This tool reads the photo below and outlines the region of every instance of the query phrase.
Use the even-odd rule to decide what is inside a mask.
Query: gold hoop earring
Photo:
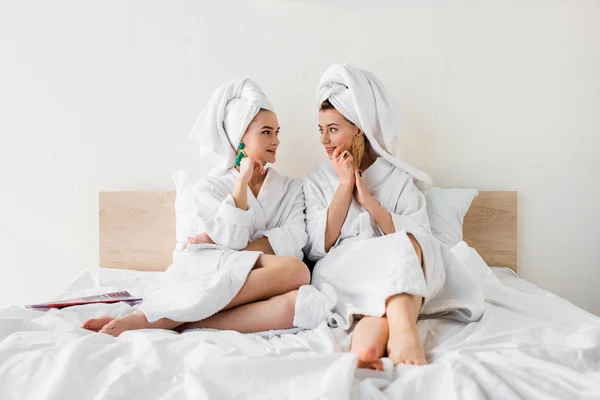
[[[361,162],[365,151],[365,142],[364,135],[356,134],[352,140],[351,148],[351,152],[353,159],[353,163],[356,169],[360,169]]]

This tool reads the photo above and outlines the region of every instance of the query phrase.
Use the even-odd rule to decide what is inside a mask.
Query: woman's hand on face
[[[354,194],[357,202],[366,208],[369,209],[375,204],[376,200],[369,191],[363,179],[358,170],[354,169],[355,179],[355,185]]]
[[[354,186],[355,180],[354,167],[352,163],[353,159],[352,155],[348,151],[344,149],[343,145],[337,147],[334,151],[331,159],[332,165],[335,171],[338,175],[340,180],[340,184]]]
[[[187,238],[189,239],[187,241],[183,246],[181,251],[185,250],[188,244],[216,244],[212,239],[206,232],[202,232],[196,236]]]
[[[252,177],[253,173],[258,170],[262,174],[266,173],[264,167],[260,161],[249,157],[244,157],[240,162],[240,180],[244,181],[245,183],[249,182]]]

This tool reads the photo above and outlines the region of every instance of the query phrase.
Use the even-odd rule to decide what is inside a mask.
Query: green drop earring
[[[241,161],[246,155],[240,150],[243,150],[245,147],[246,146],[242,143],[241,142],[238,146],[238,150],[240,151],[237,155],[235,159],[235,165],[238,167],[240,167]],[[263,166],[266,166],[267,162],[263,162]]]
[[[246,157],[246,155],[240,150],[242,150],[246,147],[245,146],[243,143],[239,143],[238,147],[239,152],[236,157],[235,160],[235,165],[238,167],[240,167],[241,162],[242,158]]]

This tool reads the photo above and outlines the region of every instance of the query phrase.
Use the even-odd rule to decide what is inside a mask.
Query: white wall
[[[330,64],[345,60],[374,71],[396,96],[405,115],[401,154],[409,162],[431,173],[437,185],[519,191],[519,270],[523,277],[600,316],[600,206],[600,43],[600,4],[596,1],[411,1],[389,2],[335,1],[108,1],[37,1],[0,1],[0,133],[2,138],[0,216],[0,304],[43,300],[59,292],[81,268],[98,265],[97,191],[104,190],[164,190],[172,188],[170,173],[183,157],[186,136],[211,90],[229,78],[247,76],[259,81],[276,106],[283,129],[279,171],[298,177],[325,157],[318,143],[314,91],[321,72]]]

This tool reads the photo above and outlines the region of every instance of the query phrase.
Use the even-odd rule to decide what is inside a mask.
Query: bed
[[[109,305],[88,305],[44,312],[14,306],[0,310],[0,399],[361,399],[514,399],[600,399],[600,319],[517,276],[517,197],[515,192],[481,192],[471,206],[464,220],[464,243],[452,250],[460,253],[481,286],[486,298],[486,312],[480,321],[468,324],[439,319],[421,320],[418,325],[430,364],[423,367],[401,365],[381,372],[356,370],[356,358],[346,352],[350,340],[346,333],[323,324],[312,330],[280,335],[273,332],[245,335],[230,331],[192,331],[181,334],[160,330],[129,331],[116,338],[83,330],[78,326],[86,319],[103,313],[116,316],[131,312],[132,307],[124,303]],[[174,234],[174,192],[106,192],[100,194],[100,267],[88,268],[79,274],[60,297],[71,297],[122,289],[141,296],[160,279],[162,272],[170,263]]]

